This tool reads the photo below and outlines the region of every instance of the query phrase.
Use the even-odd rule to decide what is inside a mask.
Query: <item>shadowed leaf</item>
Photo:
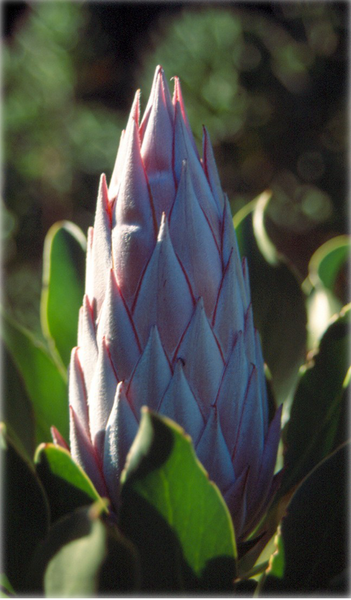
[[[344,574],[348,564],[348,532],[346,528],[348,508],[348,472],[350,444],[345,444],[317,466],[298,488],[289,504],[286,517],[282,520],[281,531],[277,541],[277,551],[272,560],[263,588],[264,594],[281,593],[285,595],[313,593],[325,593],[329,590],[336,590],[339,576],[344,584],[343,593],[347,590],[347,579]]]
[[[341,416],[345,414],[347,399],[345,391],[348,381],[346,377],[349,367],[349,322],[351,305],[345,308],[329,327],[321,340],[319,349],[307,366],[300,380],[292,405],[290,419],[287,426],[285,463],[286,467],[279,495],[283,495],[301,480],[320,461],[345,440],[340,421]]]
[[[89,597],[99,595],[137,591],[139,582],[138,556],[135,549],[131,543],[123,537],[116,526],[111,523],[104,522],[101,517],[105,509],[105,504],[100,501],[89,507],[82,507],[59,520],[52,526],[44,543],[37,553],[32,565],[32,571],[37,593],[45,592],[45,597]]]
[[[45,489],[48,497],[51,511],[51,518],[52,522],[79,507],[93,502],[100,499],[100,497],[92,483],[84,472],[73,460],[68,451],[53,444],[42,444],[37,450],[35,457],[36,470]]]
[[[254,320],[256,326],[260,334],[264,359],[267,363],[272,375],[272,384],[276,399],[280,403],[288,397],[297,380],[298,370],[304,359],[305,354],[307,317],[305,303],[305,299],[296,276],[283,257],[278,254],[268,236],[264,226],[264,213],[268,196],[264,194],[243,209],[233,218],[242,258],[246,257],[248,262]]]
[[[1,424],[0,433],[1,443],[3,484],[2,499],[2,520],[3,568],[17,593],[25,593],[29,591],[26,586],[26,578],[29,561],[39,543],[47,534],[49,519],[49,510],[44,491],[33,468],[17,448],[7,433],[5,426]]]

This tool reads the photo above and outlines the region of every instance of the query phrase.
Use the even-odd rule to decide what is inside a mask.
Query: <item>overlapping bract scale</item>
[[[247,264],[240,258],[228,200],[222,191],[208,131],[203,130],[203,159],[199,155],[190,127],[178,78],[174,78],[174,94],[172,99],[162,68],[157,66],[149,100],[139,125],[140,93],[136,94],[126,129],[122,134],[109,188],[103,175],[100,182],[94,227],[89,229],[85,296],[79,317],[78,346],[72,352],[69,380],[71,413],[70,444],[73,457],[88,473],[100,493],[109,496],[114,509],[118,512],[119,482],[128,452],[138,428],[141,407],[145,405],[177,421],[192,438],[198,457],[223,494],[233,517],[237,538],[247,537],[268,504],[278,480],[273,476],[280,431],[280,413],[269,423],[263,361],[258,334],[254,327]],[[56,443],[64,444],[57,431],[54,436]]]

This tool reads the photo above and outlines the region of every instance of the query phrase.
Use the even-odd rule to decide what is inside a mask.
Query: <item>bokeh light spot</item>
[[[323,221],[331,215],[331,203],[329,195],[316,187],[312,186],[300,186],[295,190],[296,197],[300,199],[302,212],[307,216],[318,222]]]

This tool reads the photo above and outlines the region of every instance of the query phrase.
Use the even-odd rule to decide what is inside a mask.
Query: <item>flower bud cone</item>
[[[109,190],[104,175],[101,180],[94,225],[89,234],[85,298],[80,313],[78,345],[72,352],[69,387],[71,411],[70,445],[73,458],[85,469],[102,495],[108,493],[114,510],[118,510],[119,480],[128,451],[138,428],[141,407],[145,405],[177,421],[192,438],[199,459],[224,496],[232,515],[237,538],[246,537],[259,520],[271,499],[275,462],[280,433],[279,414],[269,424],[263,360],[258,335],[254,328],[247,267],[240,257],[227,198],[222,191],[208,131],[203,132],[203,160],[200,159],[187,117],[179,81],[175,78],[175,91],[172,99],[162,68],[157,67],[149,100],[139,126],[139,93],[135,99],[126,129],[122,135]]]

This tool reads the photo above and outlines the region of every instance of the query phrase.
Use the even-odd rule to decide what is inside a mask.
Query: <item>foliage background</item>
[[[236,563],[242,592],[255,590],[255,580],[246,581],[256,560],[261,561],[259,591],[345,590],[349,582],[346,566],[346,493],[349,362],[349,304],[328,327],[328,319],[347,303],[347,260],[351,242],[347,232],[347,164],[348,4],[332,2],[208,3],[39,2],[3,3],[4,43],[3,63],[4,195],[2,202],[3,259],[5,275],[3,335],[4,343],[4,427],[0,428],[0,444],[6,457],[5,479],[6,573],[10,580],[0,583],[11,593],[37,589],[29,561],[41,539],[51,548],[61,517],[69,516],[61,538],[63,554],[74,536],[81,543],[80,520],[109,545],[112,555],[120,550],[135,567],[130,539],[137,548],[152,591],[165,574],[139,534],[148,519],[135,526],[135,515],[143,514],[127,495],[126,540],[111,538],[100,517],[100,504],[93,519],[82,506],[98,498],[90,482],[66,452],[50,444],[40,446],[32,460],[37,443],[51,441],[50,427],[53,423],[68,440],[67,365],[76,337],[77,314],[83,293],[85,236],[68,219],[85,231],[93,222],[99,176],[103,170],[110,178],[121,130],[125,125],[135,90],[141,86],[143,110],[156,64],[162,64],[168,77],[180,75],[190,122],[200,148],[203,122],[210,133],[223,186],[231,201],[240,249],[248,258],[255,323],[258,328],[276,402],[283,403],[283,430],[276,469],[284,465],[284,477],[264,525],[268,531],[256,547],[243,549]],[[78,585],[80,595],[110,589],[138,589],[138,578],[122,563],[110,561],[110,581],[99,576],[106,555],[91,544],[90,533],[85,540],[95,561],[95,572],[84,561],[85,574],[77,574],[70,543],[63,578],[55,576],[55,557],[49,567],[44,545],[40,573],[48,575],[46,595],[69,595],[70,585]],[[272,565],[267,563],[275,547],[273,539],[259,555],[280,521],[281,528]],[[251,200],[269,187],[274,192],[268,205]],[[213,582],[214,590],[225,583],[219,568]],[[163,534],[158,536],[160,558],[173,556],[164,552]],[[280,519],[297,484],[286,518]],[[175,492],[184,478],[174,473]],[[155,415],[149,423],[150,427],[161,427]],[[184,542],[184,551],[191,555],[192,543]],[[171,578],[176,569],[172,558],[169,562]],[[126,575],[121,585],[116,566]],[[45,276],[43,281],[43,248],[45,240]],[[154,488],[156,504],[162,496]],[[188,505],[197,508],[191,497]]]
[[[347,114],[347,40],[348,4],[339,2],[204,3],[200,2],[156,3],[3,2],[4,45],[3,64],[4,97],[3,102],[4,149],[3,258],[5,281],[4,299],[8,311],[21,323],[41,335],[38,310],[41,287],[43,241],[49,227],[58,220],[70,219],[86,231],[93,221],[99,174],[111,174],[121,130],[125,125],[135,89],[142,87],[144,107],[156,64],[163,64],[167,77],[180,76],[192,128],[200,145],[203,123],[210,132],[223,187],[229,196],[234,213],[270,185],[273,192],[267,228],[278,249],[290,259],[302,280],[306,277],[309,259],[320,243],[347,230],[346,173]],[[346,281],[343,275],[338,282],[338,294],[343,304],[346,300]]]

